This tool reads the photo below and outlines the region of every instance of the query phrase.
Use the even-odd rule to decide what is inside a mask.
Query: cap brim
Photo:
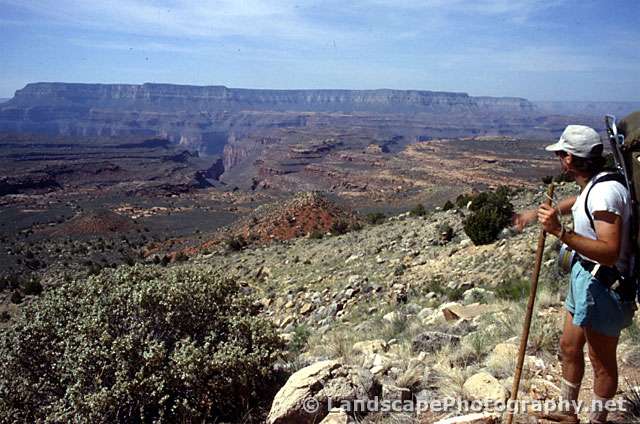
[[[547,151],[557,152],[558,151],[563,151],[564,149],[564,147],[561,142],[556,142],[556,143],[546,146],[545,149]]]

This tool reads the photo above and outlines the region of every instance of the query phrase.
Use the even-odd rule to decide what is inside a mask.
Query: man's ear
[[[571,166],[572,164],[574,159],[574,155],[570,153],[569,152],[566,156],[566,162],[567,166]]]

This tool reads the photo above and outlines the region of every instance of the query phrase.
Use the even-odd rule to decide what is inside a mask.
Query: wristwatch
[[[563,227],[558,238],[561,241],[563,241],[563,237],[567,234],[572,232],[572,230],[570,229],[568,230]]]

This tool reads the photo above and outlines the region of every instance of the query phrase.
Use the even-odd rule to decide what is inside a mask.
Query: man
[[[578,125],[568,125],[557,143],[547,146],[546,150],[554,152],[560,160],[563,171],[573,177],[581,189],[580,194],[558,202],[557,209],[543,204],[537,210],[529,210],[515,216],[514,223],[520,229],[537,219],[547,233],[554,235],[577,253],[577,260],[572,267],[570,286],[565,300],[566,316],[560,343],[562,370],[561,399],[569,401],[576,400],[584,372],[584,345],[588,344],[588,351],[594,371],[593,400],[604,402],[613,398],[616,392],[618,380],[616,352],[620,331],[631,324],[635,307],[634,294],[624,293],[620,277],[630,275],[632,269],[631,216],[631,202],[629,193],[625,186],[604,172],[603,145],[597,132],[589,127]],[[606,423],[607,411],[591,410],[589,418],[591,423]],[[564,229],[559,220],[558,211],[562,214],[572,213],[574,230]],[[576,411],[572,408],[555,417],[565,422],[578,422]]]

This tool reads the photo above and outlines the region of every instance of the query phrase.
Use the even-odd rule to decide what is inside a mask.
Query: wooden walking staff
[[[517,361],[510,399],[507,419],[505,423],[511,424],[513,419],[513,410],[511,406],[515,406],[515,401],[517,398],[520,380],[522,372],[528,339],[539,277],[546,238],[546,233],[542,228],[541,230],[538,241],[534,271],[531,280],[530,292],[525,319],[522,330]],[[546,204],[551,206],[555,187],[553,183],[548,186]]]

